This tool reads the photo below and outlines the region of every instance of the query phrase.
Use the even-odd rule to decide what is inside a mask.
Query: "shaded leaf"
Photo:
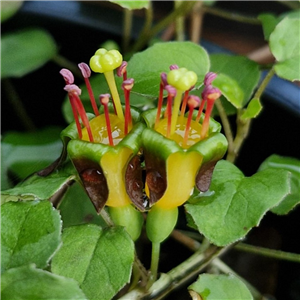
[[[300,203],[300,160],[290,157],[285,157],[276,155],[272,155],[263,162],[259,168],[259,170],[272,169],[275,171],[278,170],[288,170],[291,174],[291,191],[278,206],[274,207],[271,211],[276,214],[283,215],[289,213],[294,207]]]
[[[1,300],[23,299],[38,300],[42,299],[47,300],[68,299],[72,300],[78,299],[83,300],[87,299],[75,280],[62,277],[36,268],[32,265],[11,269],[3,273],[1,277]]]
[[[279,21],[279,18],[273,14],[269,13],[263,13],[258,16],[258,18],[262,23],[263,31],[265,40],[269,40],[269,37],[271,33],[272,33]]]
[[[234,242],[244,237],[254,226],[258,226],[260,221],[266,212],[281,202],[290,192],[290,175],[288,171],[284,170],[272,170],[270,169],[259,172],[250,177],[245,177],[241,171],[234,165],[226,161],[219,161],[215,168],[209,192],[193,196],[185,206],[188,213],[192,218],[199,231],[213,243],[219,246],[224,246]]]
[[[45,177],[34,174],[24,181],[19,184],[15,187],[7,190],[1,191],[1,203],[12,201],[25,200],[35,200],[33,199],[47,200],[57,193],[64,190],[71,182],[75,180],[75,175],[76,173],[71,163],[70,162],[61,169],[56,171]]]
[[[24,1],[1,1],[0,6],[1,4],[1,23],[5,21],[11,17],[19,10],[22,5]]]
[[[57,274],[74,279],[78,282],[83,291],[89,299],[99,299],[103,300],[110,299],[129,281],[131,273],[131,268],[134,257],[134,244],[124,228],[120,227],[111,227],[104,229],[92,224],[69,227],[63,231],[63,245],[53,258],[52,263],[52,271]]]
[[[119,5],[124,8],[129,9],[131,10],[136,9],[148,8],[149,6],[149,0],[132,1],[120,0],[108,0],[111,2]]]
[[[2,79],[8,77],[21,77],[37,69],[53,58],[57,51],[57,48],[55,42],[49,33],[42,29],[30,28],[31,29],[26,29],[16,32],[4,34],[1,38],[1,53],[2,57],[1,66],[1,75]]]
[[[37,267],[42,268],[46,267],[49,260],[60,244],[61,224],[59,213],[54,209],[49,201],[32,201],[28,202],[20,202],[14,203],[12,202],[2,205],[1,210],[1,271],[27,264],[34,263]]]
[[[241,116],[241,119],[244,120],[251,119],[257,117],[260,112],[261,112],[262,108],[262,106],[260,102],[260,99],[256,98],[253,98],[249,103],[247,107]]]
[[[223,299],[238,300],[252,300],[253,298],[250,292],[244,283],[233,275],[223,275],[205,274],[201,274],[195,283],[189,286],[188,289],[194,291],[201,296],[201,299],[210,300],[219,300]]]
[[[291,17],[293,18],[286,17],[277,25],[275,29],[270,36],[270,48],[272,53],[275,57],[277,61],[275,65],[275,71],[278,76],[291,81],[300,80],[300,70],[299,66],[300,62],[300,41],[299,37],[300,19],[298,15],[298,18]]]
[[[259,81],[260,77],[259,65],[247,58],[242,56],[236,56],[225,54],[210,54],[211,66],[211,71],[215,72],[219,74],[224,74],[228,76],[238,84],[243,93],[242,107],[246,105],[250,98]],[[214,86],[216,81],[213,81]]]

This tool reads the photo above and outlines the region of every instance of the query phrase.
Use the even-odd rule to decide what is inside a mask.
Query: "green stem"
[[[66,68],[70,70],[76,77],[82,78],[82,75],[77,65],[72,62],[63,56],[56,54],[52,59],[56,64],[64,68]]]
[[[127,51],[130,40],[131,35],[132,23],[132,10],[125,8],[124,9],[124,21],[123,28],[124,26],[123,33],[123,43],[122,48],[123,46],[123,51],[125,52]]]
[[[105,209],[102,209],[100,213],[101,216],[105,222],[108,226],[114,226],[114,224],[109,215]]]
[[[175,21],[176,35],[176,40],[179,41],[184,41],[185,37],[184,32],[184,16],[178,16]],[[181,5],[183,1],[181,0],[176,0],[178,1],[174,1],[175,8],[177,8]]]
[[[236,136],[231,147],[229,148],[228,149],[228,153],[226,159],[231,162],[234,163],[245,140],[249,133],[251,123],[253,119],[242,120],[241,116],[243,114],[243,110],[239,109],[237,115],[237,131]],[[272,68],[265,77],[261,83],[259,87],[253,97],[254,98],[260,99],[265,89],[272,78],[274,76],[275,72],[274,68]]]
[[[255,254],[277,259],[300,263],[300,254],[293,253],[277,250],[264,248],[242,243],[238,243],[240,244],[235,245],[235,249]]]
[[[139,37],[139,38],[132,48],[131,50],[132,52],[136,52],[140,50],[147,44],[149,40],[155,36],[161,31],[174,21],[177,17],[182,15],[183,16],[188,14],[192,9],[195,3],[196,2],[190,1],[183,1],[183,2],[179,7],[175,9],[167,16],[157,24],[150,30],[145,34],[144,35]]]
[[[12,83],[10,79],[3,79],[2,84],[5,91],[7,95],[9,101],[13,108],[16,113],[18,119],[19,119],[26,130],[32,131],[36,130],[36,128],[33,122],[27,113],[27,112],[19,96]]]
[[[159,261],[160,251],[160,243],[154,243],[153,241],[152,246],[151,263],[150,269],[151,275],[151,277],[149,281],[148,286],[149,287],[155,282],[157,278]]]
[[[255,17],[251,17],[235,13],[231,12],[226,12],[228,11],[222,10],[214,7],[208,6],[206,6],[203,8],[205,13],[211,14],[222,18],[232,20],[230,21],[235,21],[249,24],[256,25],[261,25],[261,21]]]

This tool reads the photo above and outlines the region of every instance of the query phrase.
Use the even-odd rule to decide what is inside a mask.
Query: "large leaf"
[[[56,171],[45,177],[37,174],[34,174],[24,181],[19,184],[15,187],[7,190],[1,191],[1,203],[12,201],[25,200],[35,200],[33,199],[47,200],[56,194],[63,191],[71,182],[75,180],[75,170],[70,162],[62,168]]]
[[[259,170],[272,169],[275,171],[280,170],[288,170],[291,174],[291,193],[285,197],[285,199],[277,206],[272,209],[272,213],[273,212],[277,214],[282,215],[289,213],[294,207],[300,203],[300,160],[296,159],[297,158],[285,157],[276,155],[272,155],[263,162],[259,169]]]
[[[134,244],[124,228],[118,227],[113,227],[102,229],[95,225],[90,224],[70,227],[64,230],[63,235],[63,245],[54,257],[52,261],[52,271],[57,274],[74,279],[79,283],[81,288],[89,299],[97,299],[106,300],[110,299],[129,281],[131,273],[131,268],[134,257]]]
[[[1,23],[13,16],[20,8],[22,5],[24,1],[1,1],[0,6],[1,4]]]
[[[60,244],[61,224],[59,213],[54,209],[49,201],[31,201],[29,202],[7,203],[1,206],[1,271],[27,264],[34,263],[37,267],[42,268],[46,267],[49,260]]]
[[[253,298],[250,292],[244,283],[233,275],[221,275],[205,274],[201,274],[196,282],[190,285],[188,289],[193,291],[200,295],[201,299],[210,300],[220,300],[224,299],[237,300],[252,300]]]
[[[1,75],[2,79],[8,77],[21,77],[37,69],[54,57],[57,52],[57,48],[55,42],[49,33],[42,29],[30,28],[31,29],[26,29],[16,32],[4,34],[1,38]]]
[[[275,65],[275,71],[277,75],[285,79],[293,81],[300,80],[300,41],[299,37],[300,33],[300,19],[298,15],[298,18],[292,17],[287,17],[282,20],[275,28],[275,29],[270,36],[270,48],[272,53],[275,57],[277,61]]]
[[[196,86],[199,86],[202,82],[206,73],[208,72],[210,63],[207,52],[202,47],[191,42],[167,42],[163,43],[157,43],[144,51],[135,54],[129,61],[127,70],[129,77],[133,77],[135,80],[135,84],[131,93],[136,93],[140,95],[146,96],[152,99],[156,99],[159,93],[160,75],[163,72],[169,72],[170,65],[176,64],[180,67],[184,67],[195,72],[198,76],[198,80]]]
[[[226,80],[217,79],[213,81],[213,85],[220,88],[227,100],[231,103],[237,108],[242,107],[250,100],[251,96],[259,81],[260,76],[259,65],[243,56],[236,56],[225,54],[210,54],[211,66],[211,71],[215,72],[219,74],[225,74],[232,79],[226,83]],[[242,92],[238,98],[232,96],[226,92],[236,88],[237,83]],[[220,83],[217,81],[220,80]]]
[[[129,10],[137,9],[148,8],[149,6],[149,0],[141,0],[137,1],[133,0],[129,1],[123,0],[109,0],[109,1],[119,5],[124,8],[131,9]]]
[[[87,299],[75,280],[74,280],[60,276],[35,268],[33,265],[10,269],[1,275],[1,300],[23,299],[38,300],[42,299],[47,300],[68,299],[72,300],[78,299],[83,300]]]
[[[62,149],[62,143],[59,137],[60,137],[61,128],[55,127],[49,127],[33,132],[9,132],[4,135],[1,144],[2,149],[1,154],[1,188],[4,189],[11,187],[9,182],[8,173],[12,174],[20,180],[24,179],[31,174],[46,167],[58,158]]]
[[[266,212],[275,206],[279,204],[282,199],[288,195],[290,191],[290,173],[285,170],[274,170],[268,169],[257,173],[250,177],[245,177],[241,171],[234,165],[226,161],[219,161],[214,171],[209,192],[191,197],[190,201],[185,206],[198,230],[213,243],[219,246],[224,246],[234,242],[242,238],[249,232],[252,227],[257,226]]]

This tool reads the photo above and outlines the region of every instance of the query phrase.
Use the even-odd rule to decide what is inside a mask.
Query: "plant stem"
[[[124,9],[124,21],[123,25],[124,29],[123,30],[123,43],[122,47],[124,52],[126,52],[127,51],[130,40],[132,25],[132,10],[125,8]]]
[[[149,287],[156,281],[158,272],[158,268],[160,252],[160,243],[154,243],[153,241],[152,246],[151,263],[150,269],[151,275],[150,275],[151,277],[149,281],[148,286]]]
[[[203,12],[202,8],[204,3],[203,1],[197,1],[197,2],[193,8],[191,18],[190,40],[195,43],[198,44],[200,43],[202,29],[204,12]]]
[[[176,34],[176,40],[179,41],[184,41],[185,37],[184,28],[184,16],[180,15],[182,16],[178,16],[175,20]],[[180,0],[176,0],[178,1],[174,1],[174,3],[175,9],[179,7],[182,3],[184,1]]]
[[[229,153],[233,151],[233,142],[234,142],[233,138],[232,131],[228,117],[220,99],[217,99],[215,102],[216,107],[219,113],[220,119],[221,117],[222,124],[228,143],[228,151]]]
[[[259,20],[255,17],[251,17],[243,15],[237,13],[229,12],[213,7],[209,6],[205,6],[203,9],[205,13],[207,13],[220,17],[234,21],[250,24],[255,25],[261,25],[261,21]]]
[[[82,75],[77,65],[70,61],[66,58],[65,57],[58,54],[51,59],[56,63],[56,64],[64,68],[66,68],[70,70],[76,77],[82,78]]]
[[[13,108],[16,113],[18,119],[19,119],[26,130],[32,131],[36,130],[36,128],[33,122],[27,113],[27,112],[19,96],[12,83],[10,79],[3,79],[2,83],[5,91],[7,95],[9,101]]]
[[[300,263],[300,254],[293,253],[281,251],[279,250],[269,249],[261,247],[259,247],[243,243],[238,243],[240,244],[235,245],[235,249],[255,254],[277,259]]]
[[[108,226],[114,226],[114,224],[109,215],[105,209],[102,209],[100,213],[101,216],[105,222]]]
[[[236,136],[232,144],[229,143],[231,147],[228,147],[228,153],[226,159],[231,162],[234,163],[245,140],[249,133],[251,123],[253,119],[247,119],[245,120],[241,119],[241,114],[242,116],[243,110],[239,108],[237,115],[237,131]],[[275,72],[274,68],[272,68],[267,74],[261,83],[259,87],[253,97],[254,98],[260,99],[265,89],[272,78],[274,76]]]
[[[148,41],[174,21],[177,17],[182,15],[183,16],[188,14],[194,6],[195,2],[191,1],[183,1],[183,2],[179,7],[175,9],[167,16],[157,24],[150,30],[145,34],[142,36],[140,36],[136,43],[133,46],[131,50],[132,52],[136,52],[142,49],[148,42]]]

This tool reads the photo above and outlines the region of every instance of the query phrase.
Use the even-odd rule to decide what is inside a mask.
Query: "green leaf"
[[[14,203],[12,202],[2,205],[1,210],[1,270],[3,271],[7,269],[33,263],[39,268],[45,268],[48,262],[60,244],[61,222],[58,211],[54,209],[49,201],[32,201],[28,202],[20,202]]]
[[[275,71],[278,76],[291,81],[300,80],[300,40],[299,38],[300,18],[292,18],[286,17],[277,25],[275,29],[270,36],[270,43],[269,43],[272,54],[274,55],[277,61],[275,65]]]
[[[224,74],[228,76],[235,82],[238,84],[243,93],[243,98],[241,101],[241,105],[235,107],[242,107],[246,105],[250,99],[252,95],[255,88],[256,88],[260,78],[260,73],[258,64],[242,56],[236,56],[225,54],[210,54],[211,66],[211,71],[218,73],[219,75]],[[230,89],[231,82],[228,82],[228,86],[227,89]],[[213,83],[214,87],[217,82],[217,77]],[[234,104],[234,102],[227,98],[227,100]]]
[[[136,9],[148,8],[149,6],[149,0],[131,1],[133,0],[128,1],[124,0],[108,0],[111,2],[119,5],[124,8],[129,9],[131,10]]]
[[[224,246],[232,243],[242,238],[249,232],[252,227],[257,226],[266,212],[281,202],[284,197],[290,193],[290,173],[285,170],[274,170],[268,169],[257,173],[250,177],[245,177],[241,171],[234,165],[226,161],[219,161],[214,171],[209,192],[192,196],[189,201],[190,204],[185,205],[187,211],[191,216],[199,231],[213,243],[219,246]]]
[[[259,169],[261,171],[267,169],[271,169],[275,171],[280,170],[288,170],[291,174],[291,191],[278,206],[274,207],[271,211],[279,215],[284,215],[290,212],[294,207],[300,203],[300,160],[290,157],[285,157],[276,155],[272,155],[264,161],[261,165]]]
[[[61,203],[58,208],[60,212],[63,223],[64,228],[76,225],[87,223],[92,223],[100,225],[105,226],[105,222],[103,220],[100,215],[97,214],[95,209],[92,203],[83,187],[79,183],[75,183],[68,189]]]
[[[241,119],[244,120],[250,119],[254,118],[258,116],[262,109],[262,106],[260,102],[260,99],[256,98],[253,98],[249,103],[247,107],[241,116]]]
[[[104,229],[92,224],[69,227],[63,231],[63,245],[53,258],[52,263],[52,271],[57,274],[74,279],[78,282],[83,291],[89,299],[97,299],[106,300],[110,299],[129,281],[131,273],[131,268],[134,257],[134,244],[124,228],[120,227],[111,227]]]
[[[38,300],[42,299],[47,300],[68,299],[72,300],[78,299],[83,300],[87,299],[75,280],[70,279],[55,275],[43,270],[37,269],[33,265],[10,269],[1,275],[1,300],[23,299]]]
[[[250,292],[244,283],[233,275],[223,275],[205,274],[201,274],[196,282],[189,286],[188,289],[194,291],[201,296],[201,299],[206,300],[219,300],[223,299],[238,300],[252,300],[253,298]]]
[[[19,10],[22,5],[24,1],[1,1],[0,6],[1,4],[1,23],[5,21],[11,17]]]
[[[57,193],[62,192],[68,187],[71,182],[75,180],[75,170],[70,162],[61,169],[56,171],[45,177],[35,174],[31,176],[27,179],[19,184],[15,187],[11,189],[5,190],[1,192],[1,203],[12,201],[25,200],[35,200],[33,199],[48,200]]]
[[[41,29],[32,28],[30,29],[26,29],[16,32],[4,34],[1,38],[1,52],[2,58],[1,65],[1,75],[2,79],[8,77],[21,77],[37,69],[43,65],[56,55],[57,49],[55,42],[51,36],[46,31]]]
[[[279,18],[276,16],[270,13],[263,13],[258,16],[258,18],[262,23],[263,31],[265,40],[267,40],[268,42],[270,34],[272,33],[279,21]]]
[[[167,42],[163,43],[157,43],[150,47],[144,51],[134,54],[130,60],[127,68],[128,76],[135,78],[135,83],[132,92],[149,98],[153,100],[157,98],[159,93],[160,75],[163,72],[169,72],[169,65],[176,64],[180,67],[184,67],[196,73],[198,77],[197,86],[201,85],[205,75],[209,69],[209,58],[207,52],[200,46],[191,42]]]
[[[18,177],[19,180],[23,180],[29,175],[46,167],[56,159],[59,157],[62,149],[62,143],[60,139],[60,134],[61,128],[55,127],[47,127],[49,128],[42,129],[35,132],[26,133],[16,132],[9,132],[3,136],[1,144],[2,149],[1,154],[2,165],[1,166],[1,189],[8,189],[11,185],[9,184],[8,173],[9,172]]]

